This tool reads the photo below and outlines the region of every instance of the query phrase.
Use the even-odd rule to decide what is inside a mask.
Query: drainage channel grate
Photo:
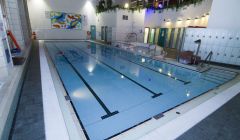
[[[66,97],[65,95],[65,100],[67,101],[71,101],[71,98],[67,95]]]
[[[153,117],[153,118],[157,120],[165,116],[163,115],[165,114],[161,113],[157,115]]]

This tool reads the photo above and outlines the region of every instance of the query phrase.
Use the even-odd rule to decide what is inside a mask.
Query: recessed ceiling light
[[[124,8],[128,9],[129,8],[129,4],[127,3],[125,3],[124,6]]]

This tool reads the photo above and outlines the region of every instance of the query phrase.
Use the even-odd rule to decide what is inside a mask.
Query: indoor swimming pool
[[[236,77],[237,73],[232,71],[216,68],[212,68],[202,73],[183,67],[156,60],[113,47],[101,45],[90,42],[78,42],[50,41],[44,44],[55,66],[60,78],[72,104],[72,105],[87,138],[95,140],[112,138],[128,130],[153,118],[163,117],[162,114],[207,92],[220,86]]]

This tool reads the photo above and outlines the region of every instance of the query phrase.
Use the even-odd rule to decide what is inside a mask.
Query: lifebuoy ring
[[[91,34],[90,31],[87,31],[87,35],[90,35]]]
[[[90,39],[91,37],[91,32],[89,31],[87,31],[87,38]]]
[[[36,33],[34,31],[32,34],[32,39],[36,40]]]

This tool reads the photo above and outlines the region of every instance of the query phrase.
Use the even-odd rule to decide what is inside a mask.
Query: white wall
[[[9,51],[9,47],[7,43],[8,43],[7,40],[6,27],[6,23],[4,18],[3,17],[2,13],[2,9],[0,6],[0,80],[4,77],[8,75],[8,68],[10,67],[8,67],[11,63],[10,53]]]
[[[0,69],[3,67],[5,67],[7,63],[6,63],[5,48],[3,44],[2,38],[3,39],[2,35],[5,29],[3,29],[4,27],[3,26],[3,22],[2,15],[1,6],[0,9]]]
[[[23,50],[28,46],[30,45],[30,35],[25,33],[30,32],[30,30],[27,24],[27,18],[20,18],[22,17],[26,17],[27,12],[24,10],[26,10],[23,4],[24,0],[4,0],[4,4],[6,5],[2,5],[3,7],[3,11],[5,11],[6,19],[7,17],[8,30],[11,30],[22,50]]]
[[[97,13],[96,22],[96,31],[97,29],[96,38],[99,40],[101,40],[101,27],[104,26],[112,27],[114,33],[115,31],[116,33],[117,17],[117,12],[113,11],[108,11],[110,12],[106,12],[98,14]],[[116,34],[113,34],[112,39],[115,40],[116,38]]]
[[[0,69],[4,67],[6,67],[7,63],[6,57],[5,54],[5,50],[2,40],[0,40]]]
[[[240,30],[233,30],[235,31],[224,29],[211,29],[207,28],[203,29],[193,28],[188,28],[186,31],[185,39],[183,47],[184,52],[185,51],[189,50],[195,52],[197,51],[197,45],[193,42],[199,39],[203,40],[202,41],[199,53],[198,55],[201,56],[201,57],[203,61],[212,50],[213,53],[212,60],[210,61],[216,62],[229,64],[236,65],[240,66],[240,38],[239,40],[240,34]]]
[[[117,27],[116,31],[117,33],[117,40],[121,40],[122,41],[126,40],[126,37],[128,33],[132,33],[132,32],[137,34],[137,40],[141,42],[143,41],[143,36],[144,24],[145,10],[137,11],[131,12],[133,11],[123,10],[118,10],[117,15]],[[128,16],[128,20],[123,20],[123,15],[127,15]]]
[[[90,25],[95,25],[96,23],[96,10],[95,12],[96,1],[94,0],[27,0],[32,30],[36,32],[38,39],[85,39],[86,37],[86,31],[90,30]],[[80,14],[85,16],[87,20],[83,24],[83,29],[81,30],[71,30],[55,29],[51,29],[51,22],[48,16],[49,15],[49,11],[56,11],[60,12],[73,13]]]
[[[214,28],[225,29],[229,29],[233,30],[238,29],[239,31],[240,27],[240,15],[239,17],[240,9],[240,1],[238,0],[213,0],[212,8],[211,11],[211,15],[209,19],[209,23],[208,28]]]
[[[140,29],[141,30],[143,31],[144,27],[144,24],[145,10],[137,11],[134,12],[126,10],[118,9],[115,11],[110,11],[98,14],[96,24],[97,22],[97,39],[99,39],[101,38],[100,34],[101,30],[101,26],[105,26],[112,27],[113,29],[113,41],[118,40],[124,41],[126,38],[127,34],[132,32],[137,33],[137,40],[141,42],[142,40],[143,42],[143,33],[140,33]],[[123,15],[124,15],[128,16],[128,20],[123,20]]]
[[[202,26],[206,27],[208,23],[208,16],[204,17],[202,17],[202,16],[210,11],[212,3],[212,0],[206,0],[201,3],[197,5],[191,5],[186,8],[178,9],[178,11],[175,10],[177,9],[171,9],[165,10],[161,13],[160,14],[157,10],[154,14],[154,11],[152,10],[146,10],[145,23],[144,25],[147,27],[167,27],[169,28],[174,27],[178,27],[197,26]],[[195,20],[196,16],[200,18]],[[191,20],[187,20],[188,18],[193,19]],[[178,21],[180,19],[183,21]],[[166,22],[168,20],[171,22]],[[166,21],[163,20],[165,19]]]

